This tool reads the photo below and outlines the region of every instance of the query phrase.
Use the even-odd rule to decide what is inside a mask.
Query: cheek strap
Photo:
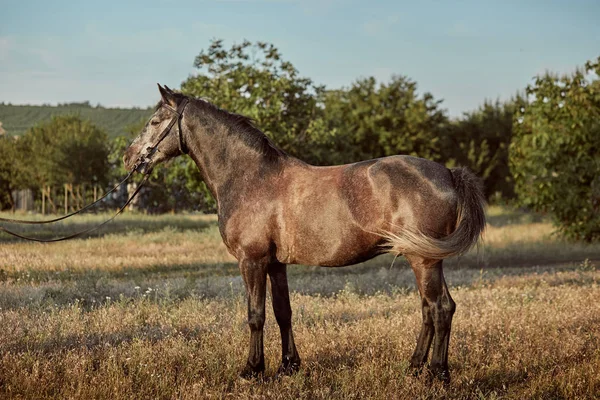
[[[179,150],[181,154],[188,154],[188,149],[184,142],[181,121],[183,117],[183,112],[189,101],[186,97],[185,97],[176,109],[167,104],[161,105],[166,108],[175,114],[174,118],[170,122],[169,124],[161,134],[161,136],[156,144],[153,148],[154,151],[156,148],[168,134],[176,121],[178,124],[178,144]]]

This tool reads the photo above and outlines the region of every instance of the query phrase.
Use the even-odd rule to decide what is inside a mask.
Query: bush
[[[536,78],[535,84],[527,87],[528,103],[518,111],[514,122],[513,141],[510,147],[510,166],[515,182],[515,190],[521,204],[550,214],[558,229],[566,238],[589,241],[600,239],[600,78],[600,57],[571,75],[559,77],[549,74]]]

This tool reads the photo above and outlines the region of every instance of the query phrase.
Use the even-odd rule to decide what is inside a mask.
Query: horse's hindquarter
[[[439,236],[451,233],[456,221],[456,197],[450,172],[444,166],[427,160],[404,156],[395,156],[351,164],[331,167],[294,166],[284,173],[287,186],[276,226],[280,229],[276,236],[277,257],[281,262],[328,266],[348,265],[368,259],[380,253],[384,243],[378,234],[384,230],[398,232],[405,225]]]
[[[370,168],[369,173],[377,190],[377,196],[386,199],[385,216],[385,222],[381,229],[397,233],[407,227],[413,230],[419,230],[435,237],[445,236],[454,230],[456,222],[457,198],[451,173],[447,168],[440,164],[426,159],[403,155],[382,158]]]

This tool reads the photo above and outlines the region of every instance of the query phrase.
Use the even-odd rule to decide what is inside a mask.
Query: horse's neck
[[[204,180],[217,202],[232,200],[234,192],[243,190],[245,184],[252,184],[254,178],[258,178],[276,164],[264,154],[251,147],[235,134],[229,132],[236,127],[215,119],[208,119],[208,123],[203,121],[202,126],[195,126],[189,133],[186,145],[189,150],[189,154],[197,165]]]

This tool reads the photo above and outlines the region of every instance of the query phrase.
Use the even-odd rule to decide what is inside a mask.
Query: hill
[[[44,105],[40,106],[36,105],[13,105],[0,103],[0,119],[3,128],[7,134],[15,136],[25,133],[28,129],[36,124],[49,119],[55,115],[62,115],[67,114],[76,115],[89,120],[94,124],[107,132],[110,137],[114,137],[125,135],[127,127],[149,117],[152,112],[150,108],[144,109],[134,108],[130,109],[122,108],[107,108],[100,106],[91,106],[88,101],[83,103],[76,103],[60,104],[56,106]]]

